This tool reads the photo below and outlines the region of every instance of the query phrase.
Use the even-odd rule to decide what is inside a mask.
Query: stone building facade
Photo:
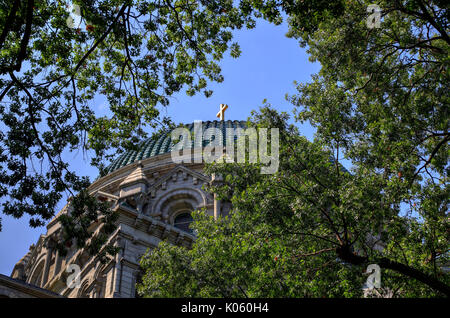
[[[207,214],[214,216],[226,215],[231,208],[229,204],[217,201],[213,196],[202,189],[203,185],[218,181],[203,173],[204,163],[196,159],[191,163],[175,163],[172,159],[171,153],[173,146],[170,134],[165,134],[155,140],[151,139],[146,140],[137,151],[127,152],[114,161],[108,169],[108,174],[94,181],[89,188],[90,193],[100,200],[111,202],[112,208],[120,214],[115,232],[109,237],[109,243],[120,248],[120,252],[104,264],[96,257],[91,257],[85,249],[76,249],[74,243],[65,258],[60,255],[54,246],[61,234],[61,224],[57,221],[60,214],[71,211],[68,203],[47,226],[47,233],[39,238],[38,242],[30,247],[29,251],[14,267],[11,277],[14,281],[43,290],[49,291],[50,296],[101,298],[124,297],[136,297],[135,286],[140,274],[139,260],[146,251],[155,247],[163,240],[189,248],[196,237],[188,227],[191,220],[190,212],[197,209],[205,208]],[[226,128],[245,128],[245,122],[235,121],[209,121],[203,123],[202,129],[217,128],[223,132],[224,143],[226,147]],[[76,287],[68,286],[68,278],[74,273],[73,264],[80,268],[79,283]],[[91,230],[97,234],[103,226],[99,222],[92,224]],[[13,298],[9,285],[9,297],[5,290],[3,296]],[[192,153],[202,154],[193,146]],[[192,132],[195,126],[191,124],[187,126]],[[0,281],[0,294],[3,286]],[[200,145],[200,151],[206,145]]]

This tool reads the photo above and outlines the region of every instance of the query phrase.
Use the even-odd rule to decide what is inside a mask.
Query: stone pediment
[[[119,186],[120,190],[119,198],[121,198],[130,196],[135,195],[139,193],[145,192],[149,183],[143,171],[143,166],[140,162],[135,170],[123,180]]]
[[[119,186],[120,188],[128,186],[135,184],[143,183],[144,184],[148,184],[148,181],[143,170],[143,166],[141,162],[139,162],[139,163],[135,170],[130,173],[121,183]]]
[[[102,191],[99,190],[95,192],[94,191],[93,196],[101,200],[105,200],[116,201],[121,197]]]
[[[160,188],[164,190],[166,189],[167,182],[172,181],[177,182],[180,177],[183,180],[187,180],[188,176],[192,177],[193,183],[195,186],[199,182],[210,182],[211,180],[210,178],[200,173],[187,168],[185,166],[179,165],[174,168],[169,172],[160,178],[160,179],[148,188],[148,194],[154,197],[157,190]]]
[[[120,187],[128,186],[134,184],[139,183],[143,183],[148,184],[148,181],[146,177],[143,169],[144,167],[140,161],[139,163],[135,170],[128,175],[121,183],[119,186]]]

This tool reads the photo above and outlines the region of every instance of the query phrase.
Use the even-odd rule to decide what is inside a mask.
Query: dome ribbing
[[[171,138],[171,133],[166,133],[161,135],[157,140],[150,138],[141,143],[141,144],[137,150],[133,151],[128,151],[124,153],[111,163],[106,169],[106,173],[108,174],[120,168],[128,165],[140,160],[171,152],[174,145]],[[246,122],[247,121],[228,120],[224,121],[210,121],[202,122],[202,126],[203,131],[209,128],[218,128],[222,131],[223,139],[223,144],[225,147],[227,138],[226,133],[226,128],[241,128],[245,129],[247,127]],[[194,123],[192,123],[184,126],[191,132],[191,137],[194,130]],[[203,142],[203,147],[209,144],[210,140],[205,139]],[[192,147],[194,146],[192,140]]]

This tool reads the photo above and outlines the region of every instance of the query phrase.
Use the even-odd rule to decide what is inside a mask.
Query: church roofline
[[[151,137],[143,141],[140,145],[137,150],[129,151],[122,154],[106,168],[106,173],[109,174],[121,168],[140,161],[142,160],[171,152],[174,145],[169,132],[160,135],[157,139]],[[218,128],[222,130],[223,136],[223,143],[226,147],[226,129],[231,128],[235,129],[240,128],[247,128],[247,121],[231,120],[220,121],[218,120],[213,121],[206,121],[202,122],[202,129],[205,130],[209,128]],[[194,123],[182,125],[185,127],[192,133],[194,133]],[[205,139],[203,142],[203,148],[208,143]]]
[[[12,289],[26,294],[32,296],[40,298],[66,298],[61,295],[56,293],[25,282],[21,280],[17,279],[1,274],[0,275],[0,285],[8,287]]]

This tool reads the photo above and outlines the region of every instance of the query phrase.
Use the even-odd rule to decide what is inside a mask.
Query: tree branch
[[[15,67],[14,68],[15,71],[19,72],[21,68],[23,60],[26,58],[26,53],[28,45],[30,38],[32,26],[33,14],[34,0],[28,0],[27,7],[26,23],[24,36],[23,37],[21,41],[20,50],[17,59],[17,63]]]
[[[20,4],[20,0],[15,0],[12,7],[10,12],[5,22],[3,31],[2,32],[0,36],[0,50],[1,50],[8,34],[11,26],[12,26],[15,19],[16,13]]]
[[[421,271],[409,266],[389,259],[384,257],[378,259],[370,260],[366,257],[360,256],[351,251],[351,247],[348,245],[343,245],[336,249],[337,254],[342,260],[354,265],[362,265],[370,262],[378,264],[382,268],[389,269],[406,276],[413,278],[438,291],[444,294],[448,297],[450,297],[450,287],[444,283],[427,274],[426,274]]]
[[[430,156],[423,166],[419,168],[417,172],[414,175],[412,179],[413,181],[416,177],[420,172],[423,169],[429,164],[437,152],[440,148],[442,146],[450,139],[450,135],[448,135],[444,138],[443,138],[433,150]]]

